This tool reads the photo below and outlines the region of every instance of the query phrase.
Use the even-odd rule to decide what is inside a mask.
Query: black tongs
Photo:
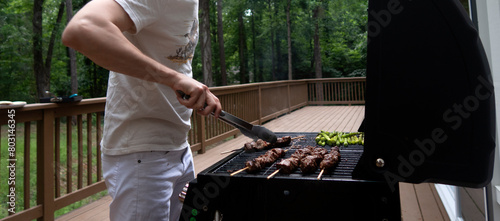
[[[241,119],[233,115],[222,110],[220,114],[219,119],[233,126],[238,129],[246,136],[251,138],[255,140],[257,139],[261,139],[267,142],[274,143],[277,141],[277,136],[273,132],[266,128],[262,126],[258,125],[253,125],[248,122]],[[191,97],[178,89],[177,94],[178,92],[183,99],[187,100]],[[213,111],[211,114],[214,115]]]

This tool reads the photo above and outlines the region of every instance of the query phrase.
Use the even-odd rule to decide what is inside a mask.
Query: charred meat
[[[270,150],[269,150],[264,154],[252,160],[246,162],[245,165],[247,168],[247,172],[252,173],[258,172],[259,171],[263,168],[270,165],[274,162],[279,158],[284,156],[285,152],[283,149],[279,148],[274,148]]]
[[[251,152],[265,150],[275,148],[282,148],[287,146],[290,145],[292,139],[289,135],[284,137],[278,138],[276,142],[274,143],[269,143],[260,139],[246,143],[244,145],[244,150],[247,152]]]
[[[305,174],[312,173],[317,170],[319,162],[321,162],[322,158],[322,156],[321,156],[317,154],[313,155],[310,155],[300,159],[300,165],[301,172]]]
[[[331,148],[330,153],[326,154],[325,154],[323,159],[320,163],[319,168],[320,166],[320,169],[330,170],[334,168],[340,161],[340,155],[339,148],[336,146]]]
[[[296,170],[298,168],[299,164],[299,158],[291,157],[286,159],[285,159],[280,162],[276,164],[276,168],[281,170],[280,171],[280,172],[285,174],[289,174]]]

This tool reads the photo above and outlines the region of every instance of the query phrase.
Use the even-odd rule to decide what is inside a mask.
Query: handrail
[[[16,212],[2,218],[0,220],[53,220],[55,211],[106,189],[104,182],[101,177],[100,141],[102,134],[103,114],[106,98],[94,98],[66,104],[45,103],[29,104],[17,109],[0,109],[0,134],[1,142],[0,154],[1,162],[13,163],[17,165],[24,164],[24,168],[16,166],[11,174],[8,166],[1,165],[0,172],[9,176],[2,180],[0,193],[7,190],[6,196],[10,194],[10,188],[15,188],[15,204]],[[260,124],[308,105],[357,104],[364,104],[365,78],[330,78],[257,83],[209,88],[220,100],[224,110],[254,124]],[[238,134],[238,130],[210,116],[206,117],[192,114],[192,129],[187,136],[192,150],[202,154],[206,151],[206,147]],[[16,180],[16,184],[6,183],[10,175],[22,177],[22,181]],[[31,171],[35,162],[32,162],[31,155],[36,157],[36,174]],[[31,186],[31,177],[36,177],[36,192]],[[8,211],[10,196],[8,202],[0,206],[1,210]],[[17,139],[16,146],[10,145],[8,138]],[[32,196],[36,196],[36,203],[30,203]],[[9,115],[10,110],[14,110],[14,114]],[[11,157],[4,153],[14,153]]]

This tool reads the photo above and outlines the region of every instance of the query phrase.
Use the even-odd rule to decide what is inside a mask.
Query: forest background
[[[293,79],[366,76],[367,24],[368,0],[200,0],[200,38],[193,61],[193,77],[209,86],[216,86]],[[82,55],[62,45],[60,36],[68,21],[89,0],[2,0],[0,6],[0,100],[37,102],[39,97],[47,97],[47,90],[59,96],[66,96],[77,93],[85,98],[102,97],[106,96],[108,71],[98,66]]]

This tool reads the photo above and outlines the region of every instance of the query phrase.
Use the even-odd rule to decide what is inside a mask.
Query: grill
[[[346,179],[352,179],[352,174],[363,152],[363,146],[359,145],[350,145],[347,147],[340,146],[341,160],[334,170],[329,173],[323,173],[321,178],[325,180]],[[245,162],[253,159],[264,153],[264,151],[249,153],[241,150],[230,156],[230,158],[218,167],[206,173],[226,175],[229,173],[233,172],[245,167]],[[290,146],[284,149],[288,150],[282,159],[285,159],[289,157],[298,149],[307,146],[316,146],[315,139],[317,134],[313,133],[276,133],[280,136],[303,137],[299,139],[294,140]],[[275,164],[280,161],[278,160],[271,165],[256,173],[248,173],[244,171],[234,176],[245,176],[259,178],[266,178],[276,170]],[[297,170],[291,174],[286,174],[278,173],[272,177],[275,178],[284,178],[307,179],[316,179],[320,172],[319,170],[314,173],[308,174],[303,174],[298,170]],[[330,151],[331,146],[326,146],[325,148]]]
[[[492,179],[496,141],[494,88],[487,58],[475,26],[458,0],[422,0],[416,1],[370,0],[368,7],[368,32],[365,119],[362,124],[365,135],[365,146],[341,147],[341,162],[334,171],[323,175],[321,180],[317,180],[318,172],[306,175],[297,172],[289,175],[277,174],[270,180],[266,177],[276,170],[274,164],[255,174],[241,173],[230,177],[231,172],[244,168],[245,161],[257,157],[264,152],[248,153],[237,151],[199,174],[196,180],[190,182],[182,212],[181,220],[299,220],[337,219],[342,220],[401,220],[399,182],[419,183],[430,182],[477,188],[487,186]],[[294,147],[314,145],[314,134],[300,133],[279,133],[279,137],[289,135],[293,137],[304,135],[306,139],[296,141]],[[294,152],[293,147],[284,157],[288,157]]]
[[[278,161],[256,173],[248,173],[244,171],[230,177],[231,173],[245,167],[245,162],[261,155],[266,151],[248,153],[241,149],[198,174],[197,179],[189,184],[181,220],[212,220],[217,217],[223,220],[312,220],[338,218],[346,220],[368,220],[376,218],[380,220],[395,220],[400,219],[399,189],[390,189],[388,185],[383,182],[351,179],[353,172],[363,152],[363,145],[350,145],[346,147],[340,147],[341,161],[331,172],[323,174],[318,181],[319,170],[309,174],[303,174],[298,170],[291,174],[284,174],[278,173],[271,178],[266,178],[276,170],[275,165]],[[315,133],[276,133],[278,137],[288,136],[295,137],[303,136],[304,138],[292,141],[283,159],[290,157],[296,149],[302,148],[310,145],[315,146]],[[343,208],[344,213],[332,214],[330,211],[336,208]],[[345,209],[345,205],[356,205],[350,206]],[[324,147],[329,150],[330,146]],[[364,213],[355,212],[360,210]]]

